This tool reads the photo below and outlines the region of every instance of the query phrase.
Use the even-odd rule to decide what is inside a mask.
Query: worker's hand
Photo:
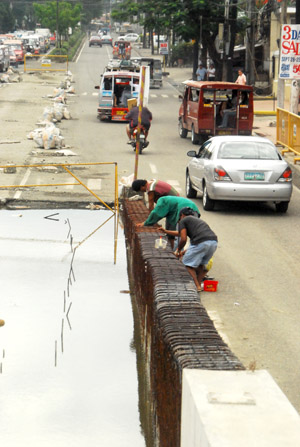
[[[161,227],[157,229],[159,230],[159,231],[165,234],[167,234],[165,228]]]
[[[138,223],[137,222],[136,227],[143,227],[144,226],[144,222],[140,223]]]

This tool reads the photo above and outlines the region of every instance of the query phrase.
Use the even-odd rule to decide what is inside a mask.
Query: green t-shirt
[[[158,199],[157,203],[154,209],[150,214],[144,224],[146,226],[150,226],[156,224],[160,219],[166,218],[169,226],[175,229],[179,219],[180,210],[185,207],[190,207],[200,215],[200,213],[196,205],[192,201],[188,199],[183,197],[171,196],[166,196]]]

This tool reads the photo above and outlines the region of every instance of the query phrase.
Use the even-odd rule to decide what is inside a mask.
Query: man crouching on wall
[[[178,247],[174,254],[180,258],[182,255],[182,261],[185,266],[192,277],[199,293],[201,290],[201,284],[207,272],[206,271],[205,267],[217,249],[218,239],[215,233],[211,229],[205,221],[193,215],[194,211],[190,208],[186,207],[180,210],[179,217],[178,231],[171,231],[160,228],[160,231],[173,236],[179,236],[179,242]],[[188,236],[190,239],[190,244],[186,251],[183,250],[187,241]]]

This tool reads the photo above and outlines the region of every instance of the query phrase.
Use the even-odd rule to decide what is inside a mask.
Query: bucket
[[[218,281],[209,280],[205,280],[203,283],[203,290],[209,292],[215,292],[217,291]]]
[[[155,248],[160,249],[165,249],[167,245],[167,240],[164,240],[161,236],[161,238],[155,240]]]

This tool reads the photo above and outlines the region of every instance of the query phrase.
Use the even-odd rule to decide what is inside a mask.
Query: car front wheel
[[[209,197],[206,185],[204,185],[203,191],[203,195],[202,199],[203,205],[204,210],[209,211],[213,210],[214,209],[215,201],[213,200]]]
[[[190,179],[188,171],[186,174],[186,194],[187,198],[196,198],[197,194],[197,192],[192,186],[191,180]]]
[[[281,213],[286,213],[288,209],[289,203],[290,202],[278,202],[280,203],[275,203],[276,211],[276,212]]]

